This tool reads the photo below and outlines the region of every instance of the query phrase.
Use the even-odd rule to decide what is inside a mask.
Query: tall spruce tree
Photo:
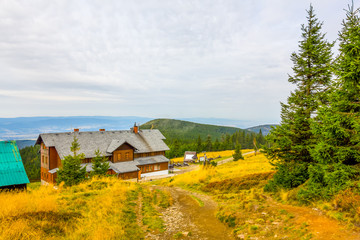
[[[302,38],[299,42],[299,52],[291,54],[291,59],[294,65],[292,69],[294,74],[288,78],[289,82],[296,85],[296,89],[291,94],[288,98],[287,103],[281,103],[281,124],[271,130],[266,139],[271,146],[264,147],[264,152],[273,164],[277,163],[277,169],[281,164],[282,170],[287,163],[296,164],[306,164],[313,161],[309,151],[315,143],[311,130],[310,125],[313,116],[317,111],[319,104],[327,101],[326,97],[328,92],[332,76],[330,66],[332,59],[331,49],[333,44],[326,41],[325,36],[321,31],[323,23],[319,22],[314,13],[313,7],[310,5],[307,18],[307,25],[302,24]]]
[[[108,161],[107,163],[107,159],[105,156],[101,156],[101,153],[99,149],[98,149],[93,153],[95,153],[95,157],[93,157],[91,161],[92,163],[92,170],[90,174],[91,177],[96,176],[106,176],[110,166]]]
[[[330,103],[322,106],[320,110],[316,121],[313,125],[313,132],[317,135],[319,139],[318,143],[312,153],[313,158],[319,163],[325,164],[334,163],[342,163],[352,165],[360,162],[360,68],[360,26],[359,9],[355,10],[352,4],[347,12],[345,20],[342,23],[342,29],[339,33],[339,54],[336,59],[334,66],[334,71],[336,78],[332,92],[329,99]]]
[[[81,166],[82,159],[84,159],[86,155],[82,154],[77,154],[77,153],[80,149],[80,145],[78,142],[78,140],[74,134],[74,138],[70,149],[73,154],[74,155],[71,155],[65,156],[63,162],[62,160],[62,165],[57,172],[57,183],[59,183],[64,182],[66,186],[70,186],[78,184],[85,179],[86,175],[86,168]]]
[[[211,151],[212,149],[212,142],[210,134],[209,136],[208,134],[207,139],[205,143],[205,150],[207,151]]]

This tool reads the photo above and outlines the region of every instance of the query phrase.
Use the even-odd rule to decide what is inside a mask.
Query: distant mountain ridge
[[[277,126],[277,124],[268,124],[264,125],[261,125],[248,128],[246,129],[257,133],[259,133],[259,132],[261,128],[262,133],[264,136],[268,135],[270,131],[272,128],[273,127]]]
[[[140,123],[144,123],[152,119],[151,118],[131,116],[121,117],[114,117],[92,116],[84,117],[79,116],[75,117],[32,117],[10,118],[0,118],[0,139],[7,140],[36,139],[40,133],[63,132],[72,131],[74,128],[78,128],[83,131],[96,131],[102,128],[109,130],[129,129],[133,126],[134,122]]]
[[[29,146],[34,146],[36,141],[34,140],[16,140],[16,143],[19,149],[19,150]]]
[[[232,134],[242,129],[234,127],[220,126],[207,124],[203,124],[180,120],[170,119],[156,119],[148,122],[140,126],[140,129],[149,129],[153,128],[155,129],[159,129],[168,140],[172,140],[176,139],[185,141],[197,139],[199,135],[204,141],[209,134],[214,141],[216,138],[220,139],[222,135],[227,134]],[[243,131],[248,131],[247,129]]]
[[[133,116],[121,116],[117,117],[109,116],[75,116],[71,117],[29,117],[7,118],[0,118],[0,140],[21,140],[36,139],[40,133],[66,132],[71,131],[75,128],[79,128],[82,131],[96,131],[101,128],[108,130],[119,130],[130,129],[135,122],[139,124],[147,123],[148,121],[153,120],[153,118]],[[225,127],[229,133],[236,131],[233,129],[243,129],[242,126],[251,124],[249,123],[251,122],[238,120],[217,118],[186,118],[186,121],[205,125],[209,125]],[[265,135],[266,131],[262,130]]]

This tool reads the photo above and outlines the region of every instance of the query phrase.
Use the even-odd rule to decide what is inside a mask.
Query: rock
[[[236,236],[240,239],[245,239],[245,235],[244,234],[240,234]]]

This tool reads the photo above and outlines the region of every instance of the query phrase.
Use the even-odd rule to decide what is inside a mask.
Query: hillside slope
[[[274,127],[278,125],[276,124],[268,124],[266,125],[261,125],[248,128],[245,129],[249,130],[255,132],[255,133],[259,133],[259,132],[261,128],[262,133],[264,136],[268,135],[272,127]]]
[[[148,122],[140,126],[140,129],[149,129],[153,128],[155,129],[159,129],[166,138],[171,141],[171,140],[176,139],[184,141],[196,140],[199,135],[202,139],[206,139],[209,134],[214,141],[216,138],[220,139],[222,135],[227,134],[232,134],[238,131],[245,131],[241,129],[234,127],[219,126],[206,124],[202,124],[191,122],[179,120],[169,119],[156,119]]]

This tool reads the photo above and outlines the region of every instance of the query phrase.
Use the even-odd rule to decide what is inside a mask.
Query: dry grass
[[[253,153],[245,156],[245,160],[241,160],[232,162],[216,167],[202,167],[198,170],[179,175],[175,177],[172,181],[168,183],[171,186],[178,186],[189,187],[193,189],[199,189],[200,186],[206,183],[221,181],[225,179],[230,179],[239,177],[255,173],[263,173],[272,171],[272,167],[269,163],[266,157],[262,154],[257,154],[255,157]]]
[[[218,156],[225,157],[232,157],[233,153],[234,155],[235,150],[226,150],[224,151],[218,151],[210,152],[206,152],[207,157],[210,158],[217,158]],[[179,162],[183,161],[184,157],[179,157],[171,159],[171,161],[175,162]],[[243,148],[242,153],[245,153],[253,151],[253,149],[244,149]],[[203,157],[205,153],[199,153],[197,154],[198,158]]]
[[[51,186],[42,186],[37,189],[31,189],[26,192],[4,192],[0,193],[0,204],[1,208],[0,215],[0,239],[56,239],[60,238],[71,239],[112,239],[121,237],[126,235],[126,230],[127,223],[124,217],[124,205],[127,201],[127,194],[135,189],[135,184],[126,183],[113,178],[104,178],[102,179],[94,179],[71,188],[64,188],[60,186],[59,189],[55,189]]]

